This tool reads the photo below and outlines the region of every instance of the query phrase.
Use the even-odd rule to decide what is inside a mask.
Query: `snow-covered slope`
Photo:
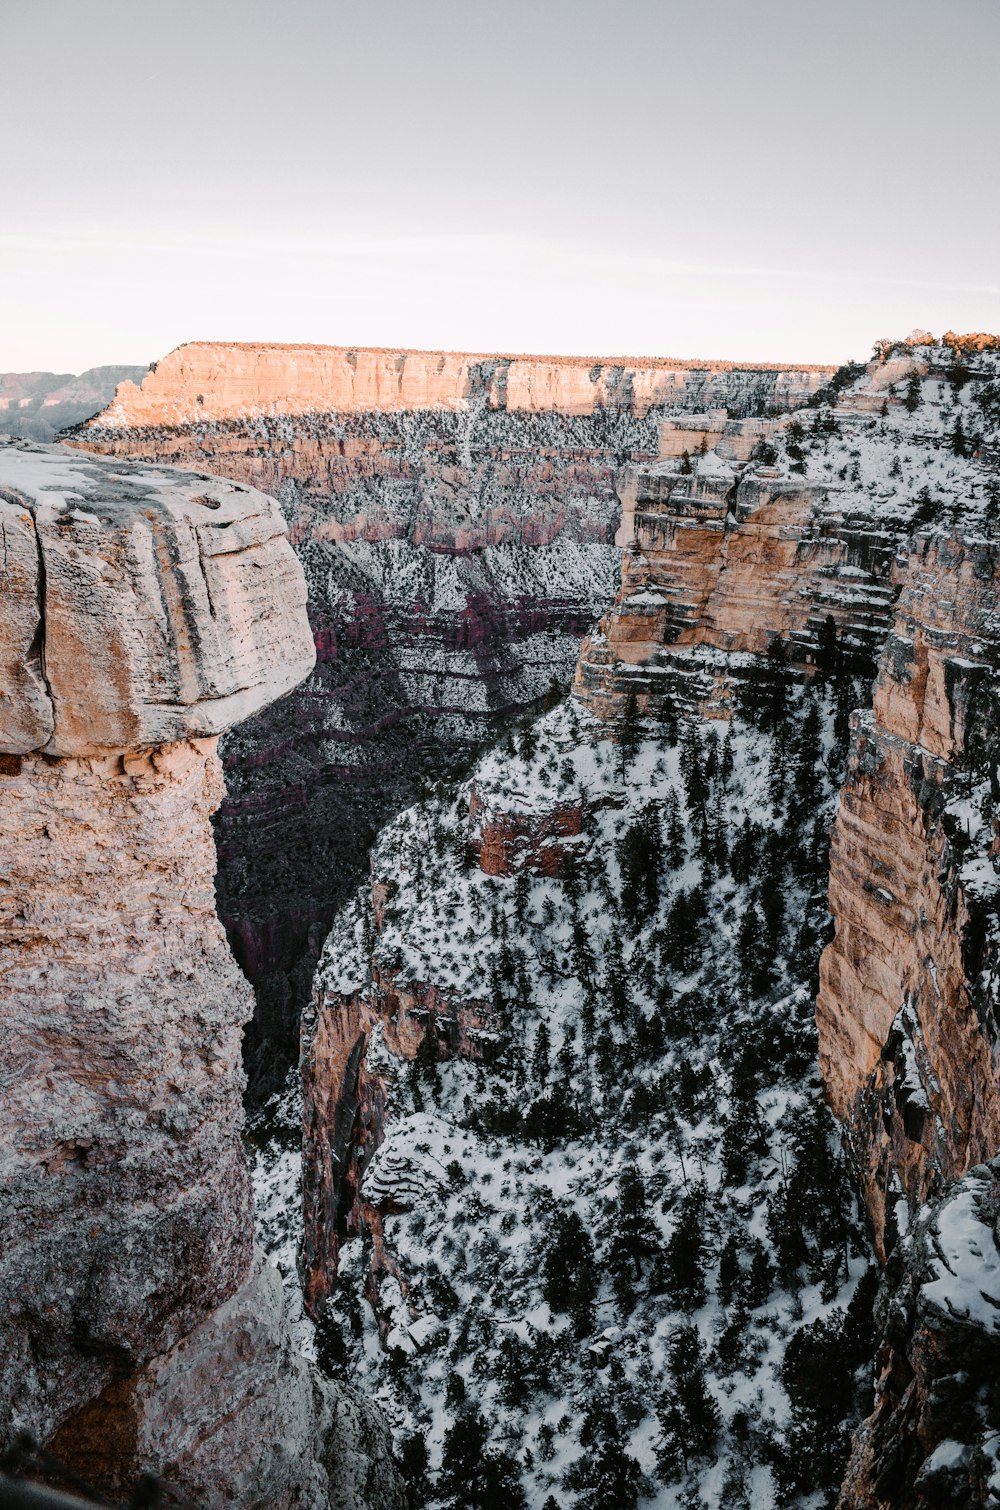
[[[858,687],[790,688],[783,682],[749,704],[730,729],[705,723],[625,729],[625,743],[567,703],[478,761],[470,782],[432,797],[385,829],[372,855],[372,881],[342,913],[323,953],[306,1050],[307,1190],[330,1152],[329,1100],[333,1042],[365,1045],[360,1087],[337,1117],[361,1107],[331,1209],[352,1239],[343,1247],[323,1224],[305,1235],[311,1264],[340,1266],[319,1331],[321,1357],[383,1402],[416,1477],[421,1438],[429,1452],[425,1503],[445,1503],[483,1422],[503,1498],[460,1502],[581,1506],[796,1503],[837,1481],[860,1400],[853,1371],[865,1356],[864,1295],[853,1300],[868,1261],[815,1073],[814,975],[824,921],[825,836],[843,752],[833,735]],[[477,1035],[469,1058],[450,1057],[457,1027]],[[554,810],[580,819],[545,828]],[[506,873],[486,875],[475,856]]]

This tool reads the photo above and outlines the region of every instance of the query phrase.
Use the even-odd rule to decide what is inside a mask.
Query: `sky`
[[[592,355],[640,355],[816,362],[865,358],[875,340],[914,328],[1000,331],[1000,122],[995,83],[1000,54],[1000,2],[986,0],[390,0],[0,0],[5,85],[0,93],[0,370],[78,371],[102,363],[146,363],[186,340],[252,340]]]

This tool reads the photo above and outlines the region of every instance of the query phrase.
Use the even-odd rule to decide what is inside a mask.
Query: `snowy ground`
[[[393,893],[374,951],[400,978],[436,982],[450,997],[492,1001],[504,1025],[494,1063],[397,1064],[389,1133],[364,1176],[367,1199],[408,1209],[385,1218],[386,1240],[408,1287],[383,1279],[378,1307],[390,1325],[387,1353],[362,1292],[371,1252],[365,1239],[349,1245],[320,1345],[321,1357],[383,1403],[401,1444],[419,1432],[430,1453],[430,1505],[450,1426],[470,1410],[483,1414],[495,1450],[515,1461],[528,1505],[600,1503],[601,1493],[638,1491],[642,1505],[804,1503],[796,1416],[781,1381],[788,1338],[826,1316],[837,1330],[868,1262],[814,1074],[813,977],[824,920],[825,839],[837,776],[833,687],[821,695],[793,690],[777,727],[688,725],[677,743],[658,731],[625,754],[569,702],[480,759],[471,779],[488,810],[543,815],[558,803],[582,801],[586,815],[573,878],[489,877],[461,861],[470,837],[469,782],[407,812],[381,834],[372,871]],[[367,887],[341,915],[319,968],[323,988],[354,989],[368,974],[373,930]],[[689,1421],[671,1419],[671,1349],[685,1323],[697,1328],[694,1359],[720,1415],[711,1442]],[[582,1301],[562,1298],[546,1267],[570,1261],[551,1246],[571,1212],[594,1245]],[[292,1154],[263,1181],[266,1229],[280,1228]],[[618,1481],[591,1482],[608,1420],[615,1422]],[[639,1209],[623,1209],[623,1175],[641,1174]],[[635,1257],[619,1252],[621,1232],[632,1233]]]
[[[826,838],[842,769],[847,709],[868,702],[868,689],[840,673],[807,689],[760,685],[733,724],[639,729],[632,749],[565,703],[480,759],[469,783],[440,790],[385,829],[373,850],[373,879],[390,884],[383,925],[376,933],[367,885],[340,914],[319,967],[325,989],[354,990],[372,967],[439,986],[447,997],[490,1002],[501,1025],[490,1063],[396,1063],[374,1042],[393,1080],[387,1137],[365,1173],[364,1194],[384,1215],[385,1241],[403,1279],[382,1278],[376,1306],[390,1328],[383,1348],[364,1290],[372,1253],[365,1237],[346,1246],[337,1291],[315,1339],[321,1364],[383,1402],[418,1504],[614,1510],[822,1505],[834,1493],[870,1378],[872,1269],[815,1071],[814,976],[825,933]],[[760,461],[829,485],[830,512],[908,527],[997,530],[1000,488],[985,458],[1000,417],[1000,361],[993,351],[960,361],[936,348],[926,377],[902,376],[885,414],[868,374],[848,386],[846,404],[804,410]],[[544,816],[560,804],[581,802],[585,822],[558,879],[486,877],[470,862],[470,784],[491,812]],[[298,1164],[294,1148],[262,1129],[258,1181],[264,1240],[292,1273]],[[976,844],[967,879],[995,884]],[[978,795],[955,819],[976,828]],[[480,1484],[472,1441],[492,1486]]]

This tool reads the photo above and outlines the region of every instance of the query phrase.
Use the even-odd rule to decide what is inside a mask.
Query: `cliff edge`
[[[9,446],[0,449],[0,1008],[6,1052],[0,1074],[0,1277],[6,1301],[0,1327],[0,1433],[25,1428],[108,1493],[121,1494],[141,1470],[154,1469],[202,1505],[323,1506],[334,1502],[333,1444],[344,1413],[290,1345],[277,1275],[256,1255],[242,1127],[240,1044],[253,1001],[216,917],[211,816],[224,794],[217,734],[296,685],[314,664],[302,576],[273,501],[248,489],[196,475],[99,462],[57,447]]]

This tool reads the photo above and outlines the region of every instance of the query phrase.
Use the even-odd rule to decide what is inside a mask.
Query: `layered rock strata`
[[[596,408],[625,408],[641,413],[697,395],[696,408],[756,388],[774,408],[796,408],[825,381],[832,369],[806,365],[798,367],[667,358],[605,358],[483,354],[311,346],[191,342],[178,347],[153,367],[139,386],[124,382],[96,427],[177,426],[274,413],[299,415],[328,411],[416,410],[461,407],[482,395],[492,408],[590,415]]]
[[[996,882],[989,856],[997,847],[994,824],[996,740],[1000,732],[997,550],[985,540],[954,535],[916,538],[894,565],[900,592],[894,627],[883,652],[871,711],[857,715],[853,750],[833,833],[829,903],[836,922],[836,937],[823,956],[817,1009],[821,1067],[834,1111],[845,1121],[880,1248],[893,1240],[885,1231],[896,1197],[905,1197],[910,1207],[1000,1148],[1000,1092],[997,1073],[996,939],[991,920]]]
[[[725,363],[540,358],[194,343],[171,352],[139,386],[124,384],[108,409],[76,436],[76,443],[96,451],[205,468],[279,494],[308,582],[318,668],[292,699],[243,726],[223,746],[229,792],[218,817],[220,906],[233,948],[257,990],[259,1011],[248,1042],[248,1069],[259,1092],[273,1086],[296,1054],[299,1004],[308,997],[308,974],[336,910],[358,882],[372,833],[415,793],[421,779],[452,767],[492,729],[538,702],[554,677],[570,680],[581,639],[610,601],[615,585],[616,470],[630,459],[655,456],[659,423],[670,410],[725,406],[734,414],[763,414],[799,403],[829,377],[829,369],[749,367]]]
[[[216,736],[232,722],[289,690],[313,664],[303,581],[272,500],[213,478],[98,462],[62,448],[7,447],[0,451],[0,1010],[3,1024],[0,1250],[0,1416],[3,1432],[25,1427],[110,1492],[119,1495],[142,1468],[160,1472],[206,1507],[231,1500],[235,1483],[242,1504],[265,1506],[330,1504],[328,1439],[334,1406],[291,1350],[273,1274],[256,1259],[242,1128],[240,1044],[253,997],[226,944],[215,910],[212,816],[224,793]]]
[[[625,467],[618,484],[623,518],[616,539],[624,551],[621,586],[613,608],[584,645],[575,676],[575,692],[600,718],[620,718],[628,692],[635,692],[640,707],[654,714],[670,706],[695,707],[710,715],[726,716],[731,684],[745,673],[744,657],[762,654],[779,637],[793,661],[807,666],[815,660],[822,626],[832,616],[842,643],[870,653],[879,649],[887,633],[898,586],[890,576],[900,527],[874,519],[840,483],[814,481],[750,459],[758,441],[781,440],[782,421],[732,420],[720,415],[668,421],[661,429],[662,460]],[[692,434],[716,445],[693,458],[678,449]]]

